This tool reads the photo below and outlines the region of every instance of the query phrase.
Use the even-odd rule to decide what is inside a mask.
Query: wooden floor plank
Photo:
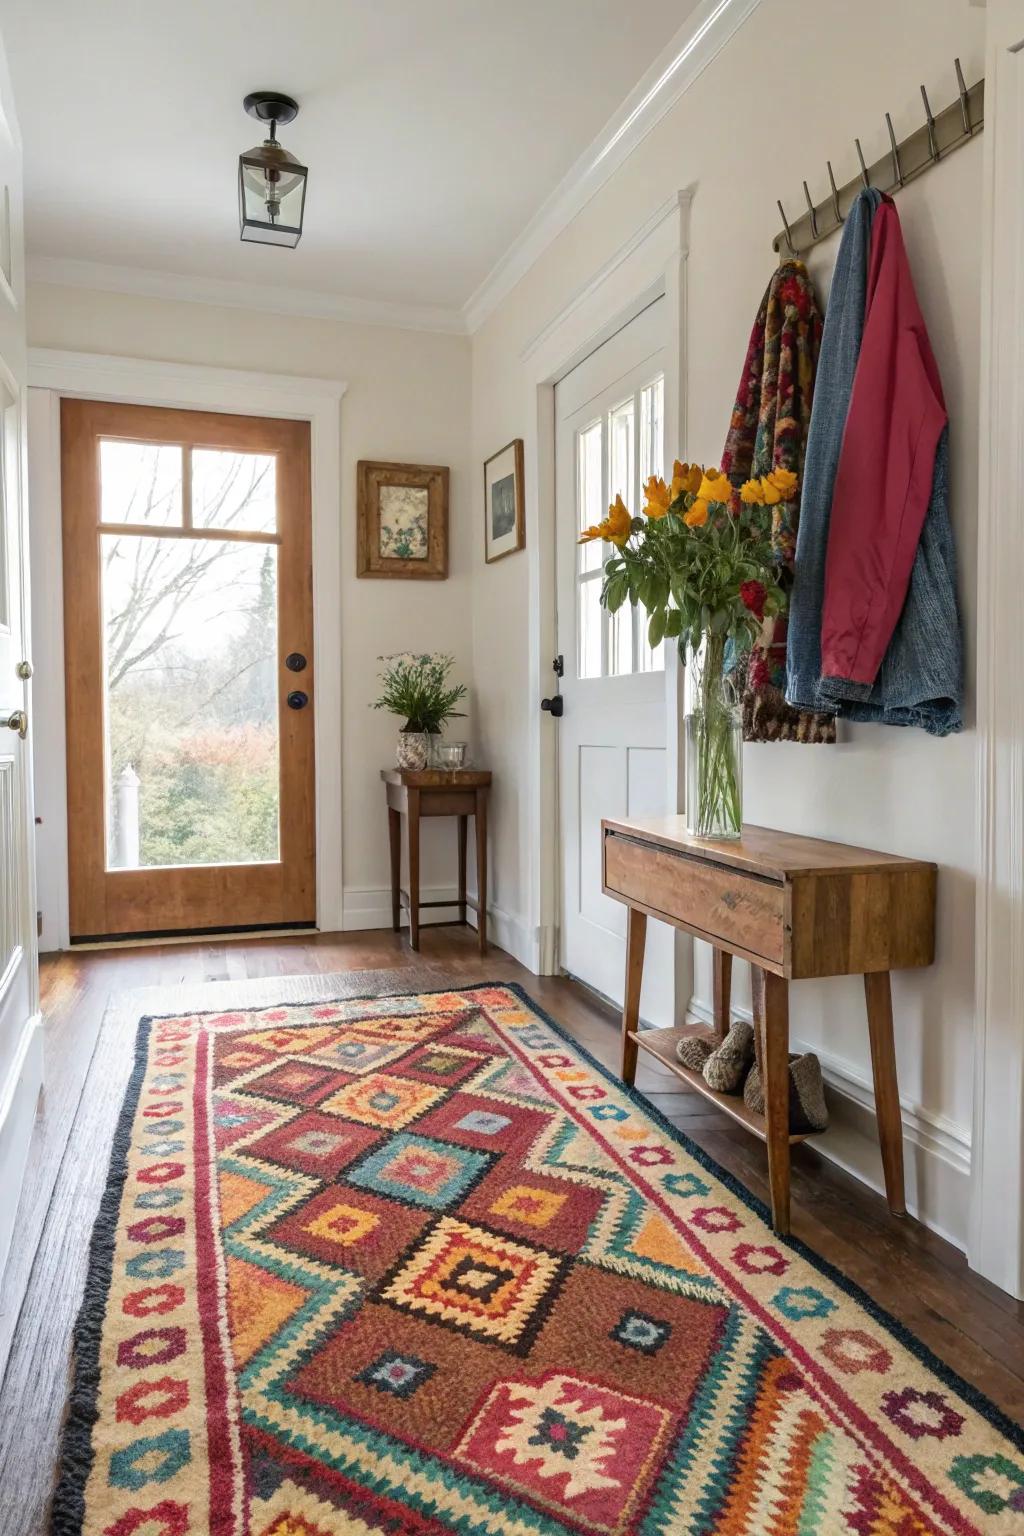
[[[382,986],[381,975],[361,982],[359,973],[384,970],[387,985],[408,991],[491,980],[514,980],[607,1066],[618,1067],[618,1018],[609,1006],[567,978],[537,978],[496,948],[481,960],[472,935],[444,928],[428,935],[418,956],[391,931],[142,947],[45,957],[42,966],[46,1091],[34,1135],[12,1252],[0,1295],[0,1363],[8,1356],[0,1397],[0,1531],[5,1536],[43,1536],[67,1383],[70,1333],[83,1286],[91,1227],[105,1182],[112,1133],[132,1061],[135,1023],[143,1011],[168,1012],[187,1007],[269,1004],[304,995],[330,996],[331,979],[340,973],[370,991]],[[1014,1417],[1024,1418],[1024,1307],[970,1272],[961,1253],[912,1219],[893,1221],[882,1198],[822,1158],[808,1145],[793,1148],[793,1231],[913,1330],[931,1349]],[[768,1195],[765,1149],[649,1057],[639,1070],[637,1084],[659,1111],[764,1201]]]

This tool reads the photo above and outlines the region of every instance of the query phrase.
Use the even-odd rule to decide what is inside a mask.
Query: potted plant
[[[764,626],[785,610],[786,602],[772,545],[772,507],[796,495],[797,477],[783,468],[745,484],[737,493],[723,472],[675,461],[671,483],[653,476],[645,486],[643,516],[632,516],[619,494],[602,523],[583,532],[580,543],[602,538],[618,548],[605,565],[601,602],[613,613],[627,601],[643,607],[649,616],[648,639],[653,648],[665,637],[676,640],[683,663],[694,663],[695,704],[686,717],[687,827],[694,835],[738,839],[742,825],[742,727],[736,686],[726,658],[750,651]]]
[[[386,710],[405,719],[398,738],[396,761],[399,768],[414,770],[426,768],[429,759],[431,738],[437,735],[448,720],[462,715],[454,706],[468,693],[465,685],[447,683],[454,664],[452,656],[435,653],[420,654],[404,652],[377,658],[383,665],[380,672],[381,692],[372,707]]]

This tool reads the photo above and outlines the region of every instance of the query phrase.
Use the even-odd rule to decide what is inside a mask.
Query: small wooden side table
[[[679,815],[647,820],[602,821],[603,891],[629,906],[621,1067],[624,1081],[634,1082],[639,1047],[767,1144],[773,1221],[779,1234],[788,1234],[790,1221],[790,1143],[805,1139],[789,1130],[789,980],[860,974],[864,979],[877,1120],[888,1203],[893,1214],[905,1215],[902,1128],[894,1049],[890,970],[930,965],[934,952],[936,865],[747,825],[737,842],[694,838]],[[748,1109],[741,1096],[714,1092],[700,1073],[687,1070],[675,1055],[682,1035],[706,1033],[699,1025],[640,1031],[639,1012],[647,918],[650,914],[714,945],[714,1032],[720,1040],[729,1028],[732,956],[751,962],[755,1043],[765,1096],[765,1116]]]
[[[487,951],[487,801],[492,778],[491,771],[470,769],[446,770],[437,769],[411,770],[392,768],[380,770],[386,788],[390,845],[393,930],[399,932],[402,904],[409,910],[411,948],[419,950],[420,910],[454,905],[447,901],[420,902],[420,820],[425,817],[458,816],[458,923],[467,923],[467,908],[476,912],[479,949],[482,955]],[[475,818],[478,901],[467,898],[467,853],[468,817]],[[401,887],[401,818],[406,815],[408,828],[408,894]],[[440,921],[429,926],[444,926]]]

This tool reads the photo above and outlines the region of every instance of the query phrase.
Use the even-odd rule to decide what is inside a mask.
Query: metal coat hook
[[[799,253],[793,242],[791,230],[781,200],[777,200],[777,204],[784,228],[786,241],[792,258],[798,259]]]
[[[855,144],[861,171],[861,180],[865,189],[870,188],[870,179],[859,138],[855,138]]]
[[[811,198],[806,180],[803,180],[803,189],[809,217],[813,239],[817,239],[819,233],[817,223],[817,215],[813,202]]]
[[[826,161],[827,169],[831,192],[833,209],[837,224],[841,225],[844,221],[840,206],[839,197],[830,160]]]
[[[925,87],[923,84],[919,87],[926,116],[930,159],[933,163],[938,161],[939,157],[935,132],[935,122]]]
[[[781,201],[776,201],[783,228],[774,236],[773,247],[783,258],[805,259],[807,252],[841,228],[862,190],[876,189],[888,199],[978,135],[985,122],[985,80],[980,78],[968,90],[959,58],[953,60],[958,91],[941,109],[933,112],[928,87],[919,85],[923,116],[902,141],[897,139],[890,112],[884,113],[888,142],[881,154],[868,165],[860,138],[854,138],[858,167],[851,179],[838,186],[831,159],[825,161],[829,185],[821,202],[815,206],[807,180],[802,182],[805,206],[790,225]]]
[[[897,143],[890,114],[886,112],[885,116],[887,128],[890,140],[893,170],[896,186],[902,188],[904,184]]]
[[[954,65],[956,74],[963,127],[965,135],[970,135],[972,131],[968,95],[959,58],[954,59]]]

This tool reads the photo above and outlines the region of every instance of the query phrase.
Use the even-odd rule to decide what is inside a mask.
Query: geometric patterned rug
[[[566,1536],[920,1536],[1024,1531],[1024,1435],[800,1242],[774,1236],[764,1207],[559,1029],[514,985],[490,984],[453,991],[144,1019],[93,1242],[52,1528],[58,1536]]]

